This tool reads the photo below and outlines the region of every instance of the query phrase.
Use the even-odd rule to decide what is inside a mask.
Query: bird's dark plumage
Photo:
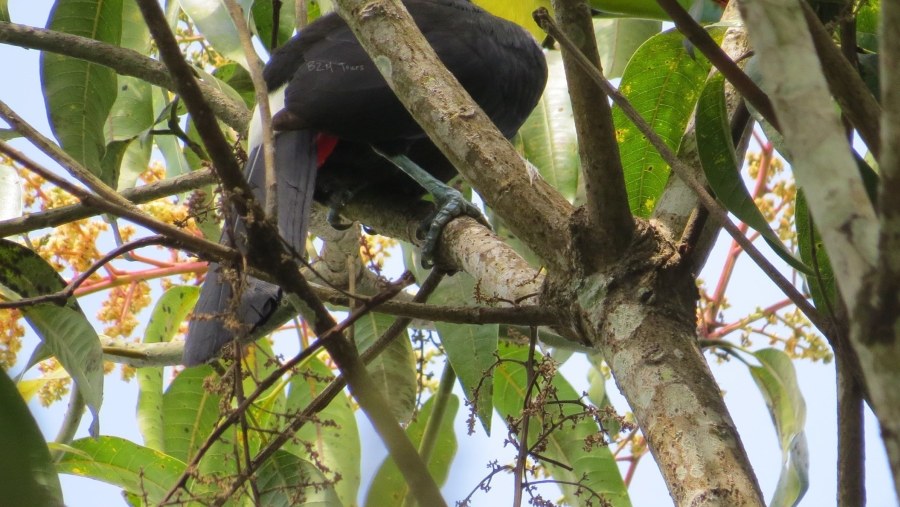
[[[279,230],[286,241],[301,253],[305,249],[306,221],[314,192],[319,199],[327,199],[336,188],[369,184],[391,190],[401,196],[422,194],[416,183],[371,149],[408,156],[441,181],[448,181],[456,172],[397,99],[345,22],[333,13],[319,19],[273,53],[263,75],[271,92],[284,92],[284,109],[274,111]],[[547,71],[542,51],[528,33],[515,24],[495,17],[466,0],[407,0],[403,3],[442,61],[507,138],[513,136],[535,106],[546,83]],[[275,308],[281,295],[279,287],[248,277],[238,302],[229,306],[232,291],[228,283],[222,283],[216,265],[211,265],[189,328],[183,360],[186,365],[201,364],[216,356],[224,345],[264,322]],[[252,147],[245,172],[260,202],[264,202],[264,171],[260,149]],[[242,228],[238,222],[224,238],[241,248]],[[224,324],[222,313],[232,313],[243,330]]]

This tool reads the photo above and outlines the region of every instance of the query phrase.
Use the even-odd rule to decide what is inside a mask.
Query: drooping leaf
[[[118,189],[134,188],[140,175],[147,171],[150,161],[153,145],[153,136],[149,132],[133,139],[128,145],[123,155],[119,168],[118,185]]]
[[[240,64],[246,68],[247,64],[234,23],[223,2],[219,0],[179,0],[182,9],[190,18],[202,34],[216,50],[225,57]],[[245,22],[249,16],[252,0],[238,0],[238,4],[243,9]]]
[[[762,349],[753,354],[760,362],[762,366],[751,366],[750,371],[763,396],[776,428],[782,452],[782,469],[774,496],[769,505],[775,507],[788,507],[796,505],[801,500],[809,486],[808,468],[809,464],[808,448],[804,429],[806,412],[805,402],[798,386],[796,374],[790,357],[782,351],[775,349]]]
[[[696,132],[698,153],[700,161],[708,182],[716,196],[732,214],[749,226],[759,232],[775,253],[795,269],[804,273],[812,273],[811,269],[791,253],[772,229],[754,202],[740,176],[738,161],[732,144],[724,92],[724,75],[717,73],[708,80],[701,93],[696,112]]]
[[[201,366],[187,369],[181,372],[169,386],[163,395],[162,412],[165,452],[182,461],[189,462],[196,454],[215,426],[219,418],[219,407],[221,396],[204,388],[205,379],[213,372],[210,366]],[[206,454],[199,464],[200,474],[214,474],[222,476],[229,476],[236,473],[234,454],[234,431],[225,434]]]
[[[15,385],[5,372],[0,369],[0,416],[0,475],[3,483],[2,502],[7,505],[33,505],[60,506],[64,504],[60,483],[47,446],[42,434],[27,406],[17,390]]]
[[[139,388],[137,406],[137,425],[144,439],[145,446],[160,451],[165,449],[165,431],[163,425],[163,368],[159,367],[138,368],[136,375]],[[169,289],[159,298],[149,320],[143,339],[143,343],[158,343],[170,341],[187,315],[193,307],[199,294],[199,289],[194,286],[176,286]]]
[[[709,69],[709,63],[699,55],[695,59],[686,51],[681,34],[673,30],[653,36],[635,52],[623,74],[619,89],[659,136],[675,151],[682,138],[687,123],[693,111]],[[631,209],[636,215],[644,217],[649,216],[666,184],[670,170],[661,157],[635,125],[629,121],[618,107],[613,107],[613,115]],[[717,27],[712,35],[719,36],[725,32]]]
[[[548,82],[541,101],[520,129],[514,140],[519,150],[538,170],[542,178],[555,188],[570,202],[574,202],[579,192],[580,172],[580,162],[572,109],[560,52],[554,51],[546,54],[549,72]]]
[[[339,500],[332,486],[314,464],[284,450],[278,450],[261,466],[256,475],[257,479],[257,487],[260,494],[260,505],[275,507],[290,507],[294,506],[313,507],[339,507],[344,504]]]
[[[46,348],[60,363],[75,381],[94,417],[91,427],[92,434],[96,435],[99,430],[98,414],[103,398],[102,350],[98,336],[73,296],[62,306],[51,303],[43,303],[23,307],[21,311]],[[33,251],[21,245],[5,240],[0,240],[0,298],[11,300],[52,294],[63,289],[67,284],[52,267]]]
[[[459,407],[459,399],[454,395],[450,395],[444,414],[440,421],[435,444],[427,465],[431,475],[440,487],[445,481],[449,473],[449,469],[457,449],[457,438],[452,424]],[[377,472],[366,495],[365,507],[373,507],[392,505],[401,505],[409,490],[406,482],[392,458],[388,456],[382,463]],[[415,447],[420,449],[424,433],[433,416],[435,396],[426,401],[416,418],[406,429],[407,434]]]
[[[541,454],[567,466],[569,469],[544,462],[548,470],[555,479],[569,482],[560,486],[568,502],[574,505],[584,505],[590,495],[584,491],[579,492],[572,484],[580,482],[603,497],[613,507],[626,507],[631,505],[626,487],[610,450],[606,447],[595,447],[585,451],[585,439],[600,432],[599,426],[591,419],[581,419],[573,425],[566,424],[554,430],[547,439],[547,447]],[[504,421],[509,417],[520,418],[526,392],[526,373],[523,365],[528,355],[528,348],[504,342],[500,344],[499,353],[502,363],[494,371],[495,394],[494,399],[495,408]],[[552,382],[557,391],[557,397],[562,400],[573,400],[579,398],[578,394],[558,372]],[[547,414],[557,414],[561,409],[566,415],[581,410],[570,404],[564,404],[558,408],[554,406]],[[541,425],[540,416],[534,416],[538,419],[530,425],[531,431],[529,442],[533,444]]]
[[[118,90],[116,100],[111,109],[106,126],[106,142],[129,140],[145,132],[153,126],[154,120],[152,96],[151,92],[152,88],[150,84],[140,79],[128,76],[118,76]]]
[[[254,25],[258,36],[264,47],[270,52],[277,47],[279,47],[289,40],[294,30],[296,17],[295,16],[295,0],[289,0],[280,2],[280,9],[278,18],[277,38],[274,47],[272,44],[272,38],[274,22],[273,0],[258,0],[253,3],[252,13]]]
[[[41,81],[51,129],[65,151],[112,187],[116,182],[110,176],[102,173],[100,163],[104,155],[106,143],[103,128],[117,94],[117,78],[115,72],[108,67],[44,51],[41,57]],[[120,43],[122,20],[122,0],[58,0],[54,5],[48,24],[49,29],[94,39],[116,45]]]
[[[476,404],[476,413],[486,433],[490,435],[494,388],[492,376],[486,374],[495,360],[499,337],[499,325],[465,325],[434,322],[442,344],[463,388],[466,398]],[[475,281],[468,273],[459,273],[443,280],[429,300],[433,305],[464,306],[473,304]],[[477,397],[474,395],[477,387]]]
[[[162,501],[167,492],[184,471],[186,464],[169,455],[134,443],[123,438],[111,436],[74,440],[70,445],[71,451],[63,455],[57,466],[59,472],[90,478],[120,487],[129,492],[142,498],[146,497],[149,502],[154,505]]]
[[[308,421],[297,433],[295,439],[285,445],[284,449],[304,459],[310,459],[309,450],[316,452],[316,459],[332,471],[325,476],[333,481],[335,472],[340,473],[341,479],[334,484],[334,490],[343,505],[353,505],[357,497],[361,478],[361,446],[354,412],[347,398],[340,395],[318,414],[316,419]],[[295,414],[307,407],[310,403],[326,386],[333,376],[329,368],[315,357],[305,363],[291,378],[284,413]]]
[[[647,40],[661,31],[661,21],[638,19],[594,19],[594,29],[604,74],[610,80],[621,76],[627,64],[638,48]]]
[[[406,333],[401,333],[388,347],[387,349],[368,365],[367,369],[381,391],[386,397],[392,413],[401,422],[409,421],[415,408],[417,387],[415,358],[410,341]],[[358,320],[354,326],[356,343],[361,351],[365,350],[388,329],[394,319],[385,315],[371,312]]]

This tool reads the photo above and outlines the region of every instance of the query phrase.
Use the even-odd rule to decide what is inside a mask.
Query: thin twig
[[[249,475],[256,470],[279,449],[292,438],[297,431],[316,414],[325,408],[346,387],[347,383],[345,376],[338,376],[313,399],[303,412],[295,417],[288,427],[262,449],[257,454],[248,470]],[[387,347],[409,324],[411,319],[400,319],[396,321],[367,349],[362,353],[360,359],[364,364],[368,364],[384,351]],[[444,273],[434,269],[422,284],[413,301],[425,301],[433,292],[444,277]],[[225,497],[231,497],[250,475],[240,477],[233,483]]]
[[[528,444],[529,426],[532,411],[531,398],[537,377],[535,370],[535,359],[537,340],[537,328],[532,326],[529,341],[528,356],[525,363],[526,383],[526,388],[523,401],[521,426],[518,437],[518,450],[515,465],[513,469],[514,485],[513,507],[521,507],[527,472],[527,460],[530,448]]]
[[[173,242],[186,249],[212,256],[218,260],[235,258],[236,254],[233,250],[222,245],[211,242],[153,218],[113,191],[116,196],[116,200],[108,200],[103,196],[94,194],[64,179],[27,157],[4,141],[0,140],[0,151],[8,156],[24,167],[58,186],[78,198],[84,204],[108,213],[128,219],[157,233],[169,237]],[[120,204],[124,201],[125,205]]]
[[[53,227],[100,214],[103,211],[85,203],[80,203],[54,208],[46,211],[28,214],[21,217],[0,221],[0,238],[25,233],[42,228]],[[122,197],[136,204],[142,204],[160,198],[188,191],[215,182],[215,177],[209,169],[201,169],[184,175],[150,184],[121,191]]]
[[[139,239],[121,246],[107,254],[93,264],[85,271],[71,281],[62,290],[52,293],[24,298],[14,301],[0,301],[0,309],[11,308],[18,308],[43,303],[61,303],[73,296],[76,290],[80,286],[99,269],[118,257],[128,252],[151,245],[165,244],[168,238],[157,235]]]

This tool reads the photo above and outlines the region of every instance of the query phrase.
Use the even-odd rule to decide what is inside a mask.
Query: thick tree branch
[[[572,210],[571,205],[543,180],[531,178],[521,157],[445,68],[414,24],[406,9],[397,0],[338,0],[336,5],[391,87],[429,136],[460,172],[479,192],[490,206],[501,215],[516,235],[520,238],[551,267],[563,266],[567,260],[558,253],[561,246],[569,244],[567,223]],[[531,213],[521,213],[523,201],[533,209]]]
[[[801,0],[800,4],[826,79],[830,90],[844,113],[876,158],[880,157],[880,129],[881,107],[865,85],[859,73],[834,43],[832,38],[806,0]],[[855,47],[847,50],[855,51]]]
[[[862,293],[860,306],[853,308],[851,338],[865,370],[868,390],[881,426],[881,432],[890,462],[896,493],[900,499],[900,392],[897,388],[900,383],[900,330],[900,199],[896,198],[900,190],[900,67],[888,63],[900,60],[900,38],[896,37],[900,24],[900,5],[896,2],[882,2],[881,7],[879,36],[881,69],[881,141],[882,152],[879,162],[881,181],[879,192],[879,235],[877,267],[864,279],[864,286],[870,291]]]
[[[566,48],[562,48],[562,53],[569,93],[572,104],[586,194],[587,223],[583,225],[580,236],[586,236],[585,240],[602,246],[589,249],[594,258],[584,259],[593,269],[617,261],[630,243],[634,228],[634,222],[629,205],[611,108],[606,96],[596,93],[596,88],[586,73],[574,60],[575,56]],[[554,0],[553,5],[561,30],[571,38],[580,51],[598,70],[601,64],[589,8],[585,0]]]
[[[77,58],[109,67],[121,75],[132,76],[169,90],[175,91],[175,84],[165,66],[158,61],[132,50],[118,47],[91,39],[40,28],[11,23],[0,22],[0,42],[30,49],[35,49]],[[227,96],[214,86],[201,81],[199,85],[217,116],[227,124],[239,132],[244,133],[249,123],[250,115],[245,105]]]

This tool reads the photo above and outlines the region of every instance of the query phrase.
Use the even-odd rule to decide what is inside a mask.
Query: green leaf
[[[679,144],[708,73],[709,63],[701,57],[694,58],[686,51],[681,34],[673,30],[653,36],[635,52],[623,74],[619,89],[641,115],[674,152]],[[613,107],[613,115],[631,209],[638,216],[647,217],[651,214],[668,179],[670,170],[650,143],[626,117],[619,107]],[[719,36],[725,31],[717,27],[713,35]]]
[[[499,340],[499,325],[464,325],[435,322],[434,324],[439,334],[448,358],[462,385],[466,398],[471,402],[476,403],[476,413],[487,434],[491,431],[492,398],[494,389],[492,376],[486,373],[494,362]],[[475,288],[475,281],[469,274],[460,272],[443,280],[428,301],[436,305],[463,306],[472,305]],[[479,390],[477,399],[472,397],[477,386]]]
[[[128,492],[146,499],[154,505],[162,501],[169,488],[174,485],[185,469],[185,463],[163,453],[115,436],[102,436],[95,438],[87,438],[76,440],[71,443],[72,450],[63,455],[57,466],[58,472],[90,478],[111,484],[122,488]]]
[[[260,504],[269,507],[312,506],[331,507],[346,505],[339,500],[334,490],[314,464],[283,450],[278,450],[261,466],[256,475],[257,481],[257,487],[260,493]]]
[[[590,0],[590,6],[604,14],[625,17],[630,17],[646,19],[668,20],[668,16],[657,3],[656,0]],[[686,9],[690,7],[692,0],[679,0],[679,4]]]
[[[0,22],[11,22],[11,20],[8,8],[8,0],[0,0]]]
[[[732,214],[749,226],[759,232],[775,253],[796,270],[809,274],[812,270],[790,252],[770,226],[751,197],[740,175],[738,162],[732,143],[724,92],[724,75],[717,73],[708,80],[701,93],[696,112],[696,130],[698,154],[709,185],[717,197]]]
[[[538,170],[542,178],[555,188],[570,202],[574,202],[579,193],[580,171],[580,161],[571,105],[560,52],[554,51],[546,54],[549,71],[549,78],[541,101],[520,129],[518,134],[514,139],[519,150]]]
[[[6,505],[29,506],[59,506],[63,505],[63,497],[59,480],[48,449],[43,436],[28,408],[11,379],[0,369],[0,415],[0,476],[3,482],[2,502]]]
[[[182,9],[191,19],[202,34],[215,49],[225,57],[240,64],[246,68],[247,64],[234,23],[223,2],[219,0],[179,0]],[[238,0],[238,3],[243,10],[245,19],[249,16],[252,0]]]
[[[217,85],[221,82],[226,84],[232,90],[238,94],[248,108],[252,108],[256,104],[255,90],[249,73],[242,67],[235,63],[227,63],[215,69],[212,75],[216,80],[207,80]]]
[[[439,486],[445,482],[449,473],[449,469],[458,447],[456,435],[452,424],[459,407],[459,400],[455,395],[451,395],[447,401],[447,407],[441,420],[436,442],[427,465],[431,475]],[[365,501],[366,507],[375,507],[391,505],[401,505],[409,490],[407,483],[392,458],[388,456],[382,463],[372,482]],[[415,419],[406,429],[407,434],[414,446],[420,448],[424,433],[433,413],[435,397],[431,396],[425,403]]]
[[[77,384],[94,417],[91,429],[93,435],[97,434],[99,426],[98,414],[103,398],[102,348],[97,334],[81,310],[73,296],[62,307],[52,303],[42,303],[22,308],[23,314],[49,351],[55,356]],[[32,250],[8,240],[0,240],[0,297],[10,300],[15,300],[55,293],[63,289],[67,284],[51,266]]]
[[[638,19],[594,19],[594,29],[604,74],[610,80],[621,76],[627,64],[637,49],[646,41],[661,31],[661,21]]]
[[[117,79],[115,72],[107,67],[43,51],[41,58],[41,80],[50,125],[53,132],[64,150],[114,188],[116,182],[100,173],[106,144],[103,128],[116,97]],[[48,28],[54,30],[90,38],[116,45],[120,43],[122,19],[122,0],[57,0],[51,13]]]
[[[332,471],[327,477],[333,481],[335,472],[339,472],[341,477],[334,485],[334,489],[342,504],[353,505],[357,497],[360,483],[361,449],[358,430],[354,412],[346,396],[339,395],[313,419],[308,421],[297,433],[294,439],[285,445],[283,449],[303,458],[309,457],[310,450],[316,453],[316,460]],[[305,409],[333,378],[331,370],[318,359],[313,358],[308,361],[292,376],[284,413],[295,414]]]
[[[807,264],[812,266],[813,272],[805,277],[809,286],[811,295],[816,308],[833,316],[838,295],[835,276],[821,237],[813,224],[811,215],[803,191],[798,191],[795,203],[795,225],[798,235],[798,247],[802,260]]]
[[[163,368],[159,367],[138,369],[136,374],[139,388],[137,407],[137,424],[147,447],[161,451],[165,449],[165,433],[162,414],[163,402]],[[170,341],[194,305],[199,295],[199,288],[192,286],[174,286],[166,291],[158,300],[152,313],[143,338],[143,343],[160,343]]]
[[[868,51],[875,53],[879,52],[878,31],[880,12],[880,0],[867,0],[869,1],[859,3],[857,9],[856,25],[857,33],[857,44],[862,48]]]
[[[118,76],[118,92],[105,126],[106,138],[107,142],[129,140],[145,132],[153,126],[155,120],[151,93],[152,89],[150,84],[140,79],[128,76]]]
[[[586,438],[599,433],[600,427],[591,419],[581,419],[573,425],[568,423],[554,430],[547,439],[547,447],[541,454],[572,468],[568,469],[545,462],[547,469],[554,478],[572,484],[580,482],[602,496],[613,507],[625,507],[631,505],[626,487],[610,450],[606,447],[595,447],[588,451],[584,450]],[[500,344],[499,353],[502,362],[494,371],[495,394],[494,398],[495,408],[504,421],[509,417],[520,417],[526,392],[526,374],[523,364],[528,355],[528,348],[504,342]],[[552,382],[557,391],[557,397],[561,400],[574,400],[580,397],[569,383],[558,372]],[[567,502],[573,505],[585,505],[585,492],[580,493],[573,487],[565,484],[561,486]],[[536,415],[531,426],[529,442],[533,445],[544,418]],[[567,415],[581,410],[570,404],[564,404],[559,409],[555,407],[547,413],[556,414],[560,410]]]
[[[377,385],[388,401],[392,413],[401,422],[409,421],[414,411],[417,397],[417,378],[415,356],[409,339],[406,333],[402,333],[389,345],[387,349],[369,364],[367,368]],[[358,320],[354,327],[354,336],[360,351],[364,351],[376,341],[388,328],[393,322],[394,318],[381,314],[370,312]]]
[[[760,362],[762,366],[751,366],[750,371],[765,400],[776,428],[782,452],[782,469],[774,496],[770,503],[772,507],[792,506],[798,504],[809,487],[808,469],[809,465],[808,449],[804,430],[806,413],[805,402],[798,386],[796,374],[790,357],[782,351],[770,348],[757,351],[753,354]]]
[[[288,41],[293,33],[295,25],[295,0],[288,0],[280,2],[278,34],[275,46],[272,46],[272,37],[274,21],[273,0],[258,0],[253,3],[252,12],[256,33],[263,45],[270,53],[275,47],[279,47]]]
[[[144,20],[137,2],[127,1],[122,4],[122,30],[120,46],[124,48],[131,49],[145,55],[149,54],[152,46],[152,38],[146,23]]]
[[[204,388],[204,380],[213,373],[212,368],[205,365],[184,370],[174,379],[163,395],[162,416],[165,431],[164,440],[166,453],[183,462],[189,462],[214,428],[219,418],[220,396]]]
[[[119,169],[118,183],[117,188],[120,189],[132,188],[136,185],[138,177],[148,170],[153,145],[152,141],[153,137],[150,133],[139,136],[131,141],[125,150]]]

